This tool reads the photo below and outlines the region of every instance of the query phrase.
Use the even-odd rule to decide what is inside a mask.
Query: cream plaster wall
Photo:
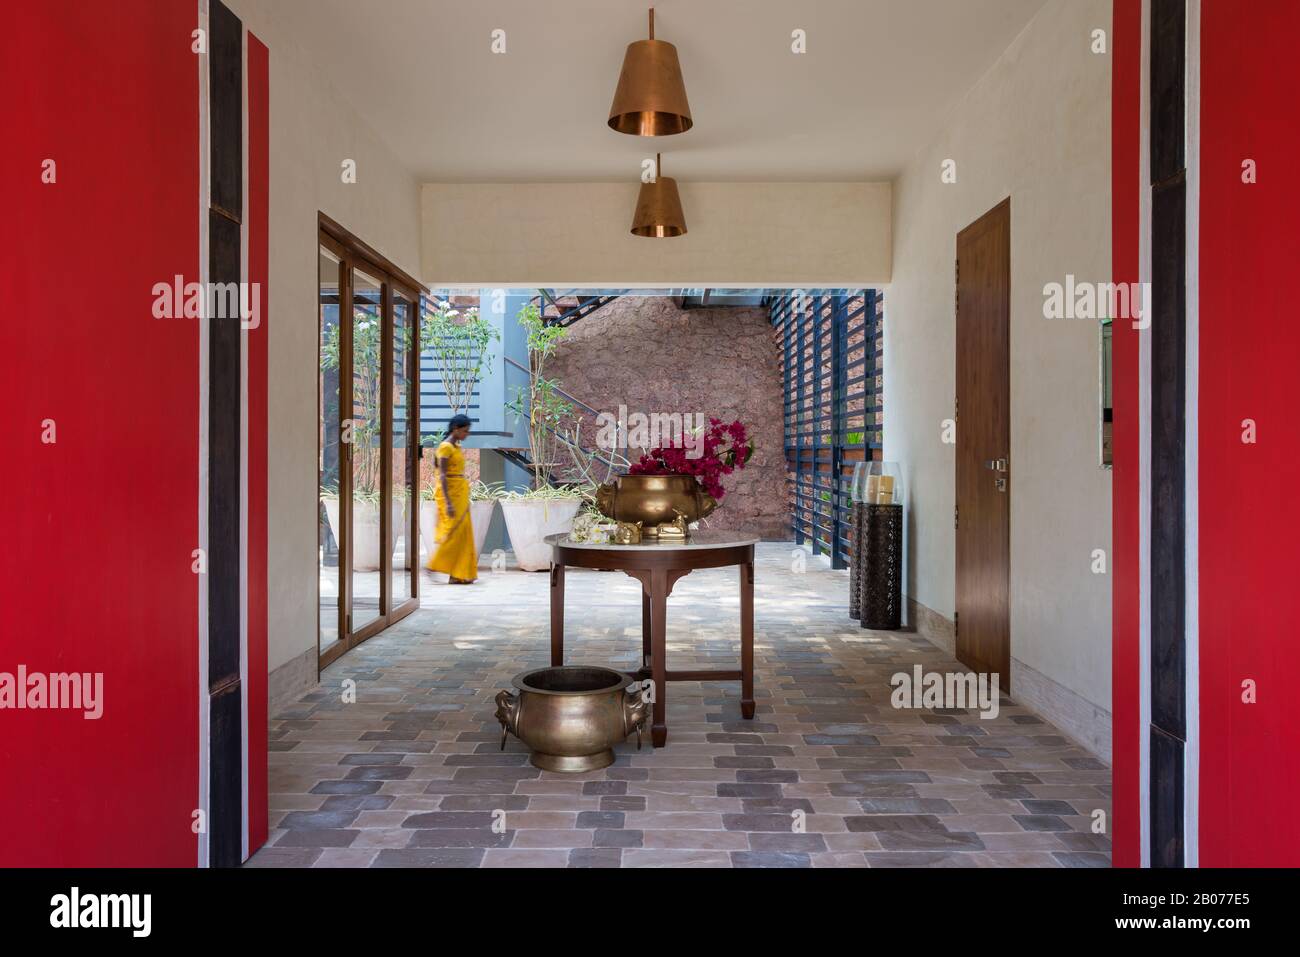
[[[639,186],[635,180],[629,183],[425,184],[422,189],[424,275],[437,284],[635,287],[658,285],[799,285],[842,286],[883,282],[889,279],[891,185],[886,183],[679,183],[688,234],[667,241],[634,237],[629,232]]]
[[[954,263],[956,233],[1009,195],[1011,199],[1011,610],[1011,654],[1015,658],[1102,709],[1110,709],[1110,578],[1091,571],[1093,549],[1110,550],[1111,473],[1098,467],[1098,329],[1095,321],[1044,319],[1042,286],[1074,276],[1104,282],[1110,274],[1110,56],[1091,53],[1092,30],[1110,30],[1110,0],[1051,0],[948,118],[941,136],[919,154],[895,184],[893,279],[886,297],[884,458],[904,463],[910,495],[911,543],[905,589],[914,599],[951,619],[954,609],[954,447],[941,443],[941,422],[952,416],[955,390]],[[941,183],[941,163],[956,160],[957,183]]]

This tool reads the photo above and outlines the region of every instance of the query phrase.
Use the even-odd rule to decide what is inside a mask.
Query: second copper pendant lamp
[[[657,238],[673,237],[686,234],[687,229],[675,179],[662,176],[660,154],[655,154],[655,180],[641,184],[631,230],[632,235]]]
[[[674,44],[654,38],[654,8],[649,9],[649,38],[628,44],[607,123],[612,130],[632,135],[649,136],[673,135],[689,130],[693,124],[676,48]],[[687,231],[676,181],[661,175],[660,157],[656,153],[654,181],[642,182],[631,231],[634,235],[659,238],[684,235]]]

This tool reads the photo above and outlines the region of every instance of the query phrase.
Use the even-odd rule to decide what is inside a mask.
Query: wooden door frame
[[[344,410],[353,410],[353,271],[358,268],[379,283],[381,323],[380,384],[380,472],[381,480],[380,523],[379,616],[355,631],[351,629],[353,536],[353,464],[351,444],[342,444],[347,456],[340,456],[339,481],[339,572],[338,639],[325,653],[320,651],[319,573],[317,577],[317,674],[342,655],[415,611],[419,606],[418,514],[420,497],[420,476],[418,461],[413,473],[412,506],[407,509],[406,529],[410,564],[410,598],[391,608],[394,534],[391,517],[395,484],[392,478],[394,315],[394,289],[411,302],[412,348],[407,350],[408,415],[414,422],[414,448],[408,447],[408,455],[419,456],[419,303],[423,286],[324,214],[318,213],[318,248],[324,248],[339,259],[340,318],[339,397],[340,428]],[[319,379],[317,408],[322,408]],[[316,295],[319,303],[319,276]]]
[[[350,604],[350,556],[351,534],[343,535],[344,529],[349,528],[351,520],[351,453],[344,454],[342,441],[338,458],[338,486],[339,514],[336,541],[338,549],[338,570],[337,639],[327,651],[320,650],[320,576],[318,567],[316,576],[317,638],[317,673],[346,651],[348,634],[346,611]],[[344,333],[345,317],[351,314],[351,277],[346,248],[323,231],[318,231],[318,248],[324,248],[338,258],[339,319],[340,337],[339,357],[338,411],[340,418],[351,397],[351,364],[350,329]],[[318,274],[316,295],[318,320],[317,349],[320,349],[320,286]],[[318,368],[317,379],[317,408],[323,411],[324,407]],[[322,452],[318,443],[317,460],[319,464]],[[318,494],[320,478],[317,474]],[[349,338],[345,346],[344,335]]]
[[[962,241],[986,229],[1005,218],[1007,243],[1005,286],[1006,290],[1006,337],[1005,344],[1006,364],[1003,371],[1007,385],[1006,395],[1007,459],[1011,459],[1011,362],[1011,197],[1008,196],[956,233],[955,263],[959,263]],[[979,661],[976,666],[1000,673],[1001,692],[1009,693],[1011,688],[1010,616],[1011,610],[1011,502],[1010,498],[1014,485],[1008,474],[1006,525],[1006,628],[996,661]],[[955,657],[961,650],[957,598],[961,595],[959,577],[962,571],[956,536],[961,534],[959,509],[955,509],[954,568],[954,596],[956,640],[954,650]],[[958,298],[959,272],[954,268],[954,343],[959,342],[960,302]],[[954,462],[954,503],[960,505],[960,488],[957,471],[961,463],[960,452]],[[955,359],[955,385],[960,389],[962,356],[958,348]],[[961,442],[960,408],[955,408],[958,442]]]

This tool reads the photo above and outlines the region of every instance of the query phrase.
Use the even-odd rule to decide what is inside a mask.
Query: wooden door
[[[1010,691],[1009,610],[1009,502],[1012,488],[1009,433],[1009,370],[1010,202],[1009,197],[957,235],[955,322],[956,326],[956,563],[957,659],[978,672],[999,673],[1001,690]]]

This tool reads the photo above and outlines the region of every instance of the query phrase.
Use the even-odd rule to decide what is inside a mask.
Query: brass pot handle
[[[617,520],[614,508],[617,489],[615,483],[605,483],[597,487],[595,497],[598,510],[608,518]]]
[[[518,720],[520,704],[520,698],[508,691],[502,690],[496,696],[495,701],[497,706],[495,716],[502,725],[503,729],[500,750],[504,750],[508,734],[513,733],[518,737]]]
[[[699,486],[697,481],[696,491],[697,501],[697,520],[705,518],[718,508],[719,504],[716,500]]]
[[[647,696],[643,694],[640,688],[635,691],[629,688],[625,690],[623,705],[624,725],[624,738],[634,730],[637,734],[637,749],[641,750],[641,741],[642,729],[649,713],[650,702]]]

